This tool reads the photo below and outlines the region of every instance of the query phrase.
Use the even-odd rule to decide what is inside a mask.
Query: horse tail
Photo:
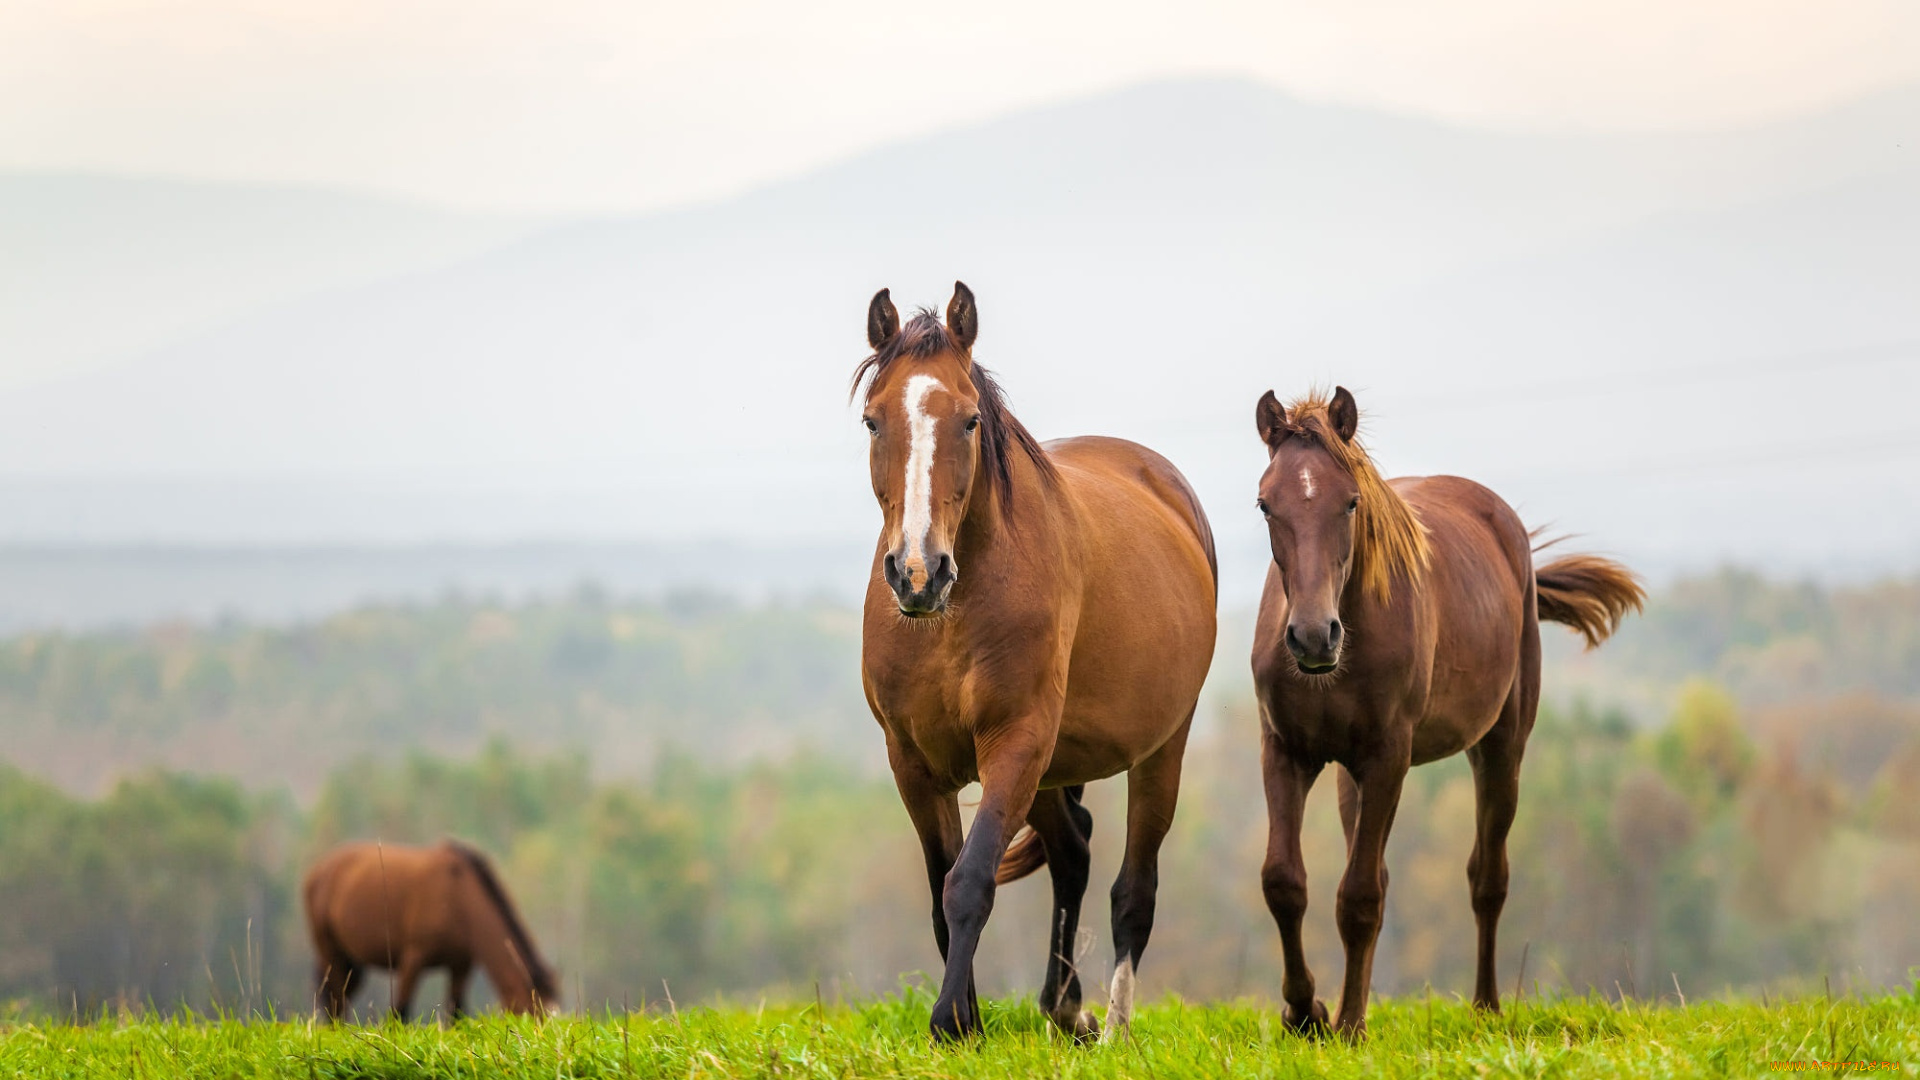
[[[444,845],[465,863],[506,926],[513,946],[526,970],[535,992],[543,1002],[550,1004],[557,1002],[557,987],[553,972],[541,958],[510,897],[494,872],[490,860],[479,850],[463,842],[448,838]]]
[[[1047,863],[1047,856],[1040,836],[1029,826],[1023,826],[1003,856],[995,875],[995,885],[1004,885],[1031,875]]]
[[[1585,638],[1588,648],[1596,647],[1616,631],[1627,612],[1643,610],[1646,593],[1637,575],[1618,562],[1594,555],[1566,555],[1534,570],[1539,619],[1571,626]]]
[[[1048,859],[1040,835],[1029,826],[1023,826],[1003,856],[995,875],[995,885],[1004,885],[1028,876],[1047,864]],[[1076,784],[1059,789],[1069,804],[1068,816],[1082,833],[1090,836],[1092,817],[1083,809],[1078,809],[1084,796],[1085,784]]]

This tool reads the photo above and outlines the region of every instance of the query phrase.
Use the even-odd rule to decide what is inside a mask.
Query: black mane
[[[534,991],[542,1000],[543,1004],[551,1004],[557,998],[554,973],[540,956],[514,905],[494,873],[487,857],[477,849],[460,841],[449,838],[445,843],[466,862],[506,925],[514,948],[526,970]]]

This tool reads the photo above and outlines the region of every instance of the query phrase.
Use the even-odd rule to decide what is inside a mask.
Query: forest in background
[[[562,599],[506,605],[453,597],[431,605],[365,608],[289,628],[165,625],[135,632],[21,635],[0,644],[0,1004],[305,1007],[309,961],[295,888],[306,862],[342,838],[422,843],[453,834],[490,850],[577,1005],[697,1000],[880,992],[936,964],[917,849],[883,767],[857,682],[858,616],[834,605],[745,605],[693,594],[640,602],[583,589]],[[1920,886],[1920,817],[1910,796],[1920,757],[1920,582],[1828,589],[1729,572],[1667,588],[1602,651],[1581,655],[1552,630],[1547,701],[1526,762],[1502,945],[1503,981],[1527,989],[1700,996],[1830,978],[1836,988],[1910,983],[1920,935],[1908,914]],[[1147,992],[1219,997],[1276,993],[1279,950],[1257,886],[1265,830],[1236,617],[1230,612],[1163,865],[1160,919],[1142,972]],[[1415,771],[1390,844],[1389,914],[1374,978],[1384,993],[1464,993],[1471,984],[1471,923],[1464,869],[1471,834],[1472,782],[1457,759]],[[1004,891],[982,952],[982,991],[1033,990],[1045,959],[1046,887],[1030,881]],[[1310,953],[1323,986],[1339,973],[1331,906],[1342,846],[1328,781],[1309,807]],[[1110,965],[1104,885],[1116,870],[1123,786],[1091,786],[1096,864],[1079,961],[1099,984]]]

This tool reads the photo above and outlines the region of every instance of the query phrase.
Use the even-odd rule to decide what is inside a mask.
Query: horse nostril
[[[1343,629],[1342,623],[1338,619],[1330,620],[1328,628],[1328,640],[1330,645],[1337,646],[1341,640]]]

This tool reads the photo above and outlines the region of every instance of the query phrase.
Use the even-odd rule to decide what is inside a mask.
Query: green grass
[[[678,1013],[538,1020],[492,1016],[451,1026],[330,1026],[307,1022],[109,1018],[90,1023],[0,1020],[0,1077],[604,1077],[1096,1077],[1303,1076],[1462,1077],[1740,1076],[1770,1073],[1775,1061],[1856,1060],[1896,1063],[1899,1076],[1920,1070],[1920,988],[1910,995],[1755,1003],[1705,1003],[1685,1007],[1619,1006],[1594,998],[1511,1005],[1501,1018],[1480,1017],[1458,1001],[1402,999],[1377,1002],[1370,1015],[1371,1039],[1358,1047],[1286,1034],[1272,1008],[1252,1003],[1193,1005],[1170,999],[1140,1011],[1131,1041],[1112,1046],[1074,1047],[1053,1036],[1029,1000],[989,1003],[986,1036],[961,1047],[934,1047],[926,1035],[928,1000],[920,993],[852,1006],[681,1009]]]

